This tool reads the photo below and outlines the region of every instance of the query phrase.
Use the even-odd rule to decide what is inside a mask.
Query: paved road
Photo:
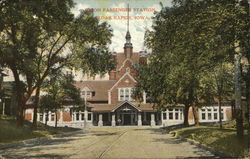
[[[202,158],[215,157],[209,152],[188,143],[175,138],[168,134],[163,133],[162,129],[156,128],[126,128],[92,128],[85,132],[81,132],[65,137],[56,137],[45,142],[27,145],[9,149],[0,150],[0,153],[3,158],[74,158],[85,158],[89,159],[96,158],[113,158],[118,159],[127,158],[131,159],[136,158],[140,159],[153,158]]]

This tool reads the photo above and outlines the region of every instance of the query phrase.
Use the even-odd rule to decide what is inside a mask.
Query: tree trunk
[[[189,108],[190,106],[189,105],[185,105],[184,112],[184,126],[188,127],[189,125],[188,117],[189,113]]]
[[[241,98],[242,94],[241,85],[241,65],[240,67],[241,54],[237,50],[236,48],[235,59],[235,100],[236,116],[236,120],[237,136],[240,138],[242,138],[244,133],[243,126],[242,106]]]
[[[221,97],[219,97],[218,99],[219,111],[219,115],[218,113],[219,117],[219,124],[221,130],[222,128],[222,122],[221,109],[221,100],[222,102]]]
[[[57,109],[55,112],[55,126],[57,129]]]
[[[32,124],[33,128],[36,128],[37,126],[37,111],[40,98],[40,86],[38,86],[36,90],[35,101],[34,102],[34,106],[33,121],[33,126]]]
[[[24,109],[25,105],[24,98],[24,92],[22,86],[22,84],[20,80],[19,75],[16,68],[15,67],[11,67],[12,72],[15,80],[15,88],[16,86],[15,90],[17,91],[15,91],[17,98],[17,105],[16,120],[17,118],[16,122],[18,123],[16,123],[18,127],[22,127],[23,126],[24,116]]]
[[[246,78],[246,97],[247,107],[247,111],[248,115],[247,116],[249,124],[249,128],[250,126],[250,68],[248,68],[248,72]]]
[[[48,118],[48,114],[49,116],[48,111],[46,111],[45,116],[46,114],[45,119],[45,124],[47,127]]]
[[[198,112],[198,108],[194,105],[192,105],[193,114],[195,125],[195,126],[199,126],[199,121]]]
[[[247,110],[248,114],[246,115],[248,119],[248,142],[249,140],[248,144],[249,152],[248,150],[249,154],[250,157],[250,66],[249,66],[246,78],[246,94]],[[250,57],[248,60],[250,64]]]

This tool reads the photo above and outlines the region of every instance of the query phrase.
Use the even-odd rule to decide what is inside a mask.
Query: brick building
[[[87,126],[115,126],[134,125],[139,126],[146,125],[155,126],[157,125],[162,126],[166,126],[180,124],[184,121],[183,111],[184,107],[182,105],[174,107],[169,107],[162,111],[158,111],[152,107],[154,105],[147,102],[145,93],[143,93],[143,100],[141,101],[135,100],[131,95],[134,87],[137,81],[135,65],[146,61],[148,59],[139,52],[133,52],[133,46],[131,42],[131,37],[129,31],[127,31],[125,39],[126,39],[124,46],[124,51],[113,56],[117,62],[116,69],[109,72],[109,80],[88,80],[76,82],[76,87],[80,89],[82,98],[85,99],[88,111],[83,112],[74,110],[72,105],[67,105],[59,112],[57,112],[57,119],[55,117],[55,113],[49,113],[48,122],[49,125],[54,125],[55,121],[58,120],[58,126],[84,127],[84,115],[86,118]],[[219,121],[219,110],[217,105],[209,106],[199,109],[199,116],[200,122],[215,122]],[[222,107],[222,117],[223,121],[231,119],[231,106],[227,104]],[[26,109],[26,119],[32,120],[33,109]],[[41,113],[38,116],[38,120],[45,123],[45,115]],[[191,124],[193,121],[193,116],[190,108],[189,118]]]

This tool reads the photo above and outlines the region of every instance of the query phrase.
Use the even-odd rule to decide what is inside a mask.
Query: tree
[[[212,88],[204,86],[204,79],[209,80],[212,70],[227,57],[231,59],[234,57],[228,53],[233,50],[232,45],[234,40],[227,40],[226,38],[227,33],[223,32],[225,28],[224,23],[229,23],[233,18],[234,20],[237,11],[233,2],[223,1],[214,1],[206,0],[202,1],[188,0],[176,0],[171,8],[164,7],[154,18],[153,31],[147,32],[146,41],[147,46],[153,50],[148,67],[143,66],[139,73],[139,78],[140,80],[137,86],[138,90],[144,89],[149,94],[150,98],[160,106],[164,106],[164,104],[168,104],[172,105],[183,104],[185,105],[184,119],[184,124],[188,126],[188,111],[191,106],[194,113],[195,123],[198,124],[197,108],[202,106],[201,101],[204,100],[213,100],[214,93]],[[225,29],[233,31],[235,23],[232,23]],[[155,76],[151,77],[153,73]]]
[[[56,116],[55,117],[55,127],[57,127],[57,113],[58,109],[62,108],[65,101],[73,101],[75,105],[79,105],[82,104],[82,103],[79,90],[74,86],[74,82],[73,77],[71,74],[64,74],[61,72],[54,72],[54,74],[49,77],[49,79],[44,82],[44,89],[47,93],[47,94],[41,97],[40,105],[40,109],[46,113],[46,124],[47,122],[48,112],[51,111],[51,112],[55,112]]]
[[[107,57],[111,57],[111,55],[104,46],[109,43],[112,35],[111,32],[112,31],[106,23],[99,24],[98,18],[94,18],[92,13],[86,12],[82,12],[82,14],[75,18],[74,17],[70,10],[73,6],[72,0],[56,1],[40,1],[32,2],[25,0],[12,2],[5,0],[0,2],[2,10],[0,17],[0,28],[1,32],[0,51],[1,52],[0,56],[6,67],[10,68],[14,76],[16,88],[18,106],[17,121],[17,125],[22,126],[23,118],[23,111],[26,103],[30,98],[33,92],[36,90],[33,123],[36,127],[37,109],[36,105],[39,103],[40,89],[43,82],[52,72],[52,70],[59,70],[67,66],[74,66],[71,62],[74,54],[79,53],[79,50],[83,51],[90,47],[95,46],[104,49],[106,49],[105,54],[96,54],[103,57],[97,62],[101,62],[109,66],[113,66],[108,64],[109,60],[105,61]],[[86,59],[77,59],[85,62],[88,66],[91,55]],[[25,81],[25,85],[23,85],[20,76],[24,77]],[[77,47],[78,53],[75,49],[76,45]],[[85,72],[90,70],[84,70]]]
[[[204,87],[212,91],[206,91],[206,89],[204,89],[207,93],[204,97],[208,103],[212,101],[214,102],[218,102],[219,110],[219,118],[220,128],[222,128],[222,120],[221,111],[222,103],[225,102],[230,102],[233,96],[233,73],[232,69],[233,67],[232,63],[225,61],[226,62],[217,63],[219,64],[212,69],[214,70],[208,70],[212,72],[206,73],[210,75],[209,78],[204,78],[203,82],[202,82]]]

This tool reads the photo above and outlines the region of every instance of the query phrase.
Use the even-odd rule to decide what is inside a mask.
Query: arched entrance
[[[137,125],[138,119],[138,114],[139,110],[135,108],[135,107],[130,104],[126,102],[126,103],[123,104],[114,111],[115,112],[116,120],[116,125],[124,126],[129,125]]]

